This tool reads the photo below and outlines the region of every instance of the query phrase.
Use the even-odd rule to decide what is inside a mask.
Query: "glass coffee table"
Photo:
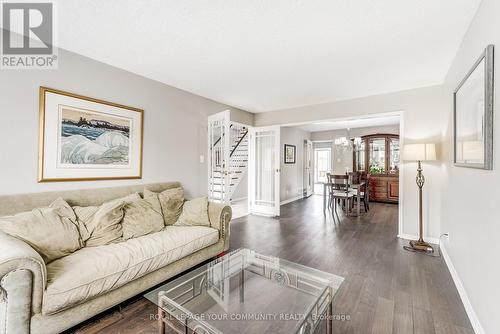
[[[200,334],[259,333],[313,333],[321,328],[320,323],[326,323],[326,332],[332,334],[332,300],[344,278],[274,257],[262,255],[247,249],[238,249],[193,270],[145,295],[145,297],[158,306],[159,333],[195,333]]]

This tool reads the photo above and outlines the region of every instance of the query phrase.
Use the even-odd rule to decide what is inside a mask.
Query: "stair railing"
[[[246,128],[245,128],[246,130],[241,138],[240,138],[235,146],[231,151],[229,156],[232,157],[232,156],[243,140],[248,133],[248,129]]]
[[[225,134],[224,132],[216,141],[213,145],[214,149],[215,147],[221,140]],[[228,127],[232,128],[233,124],[229,124],[231,125]]]

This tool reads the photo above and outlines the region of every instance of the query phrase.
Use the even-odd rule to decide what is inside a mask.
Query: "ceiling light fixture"
[[[362,140],[361,137],[357,137],[351,138],[350,133],[350,131],[349,122],[346,122],[347,127],[346,128],[346,136],[335,138],[334,142],[336,146],[343,150],[349,151],[353,150],[355,145],[360,145]]]

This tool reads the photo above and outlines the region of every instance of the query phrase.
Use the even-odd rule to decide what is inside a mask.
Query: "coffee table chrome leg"
[[[332,334],[333,332],[333,316],[332,303],[330,302],[327,309],[326,329],[326,333],[328,334]]]
[[[239,274],[239,281],[240,279],[239,286],[239,295],[240,303],[243,303],[244,301],[244,270],[241,270]]]
[[[160,306],[158,309],[158,322],[159,334],[165,334],[165,312]]]

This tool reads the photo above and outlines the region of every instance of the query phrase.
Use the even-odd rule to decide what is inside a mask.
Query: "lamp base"
[[[404,249],[409,251],[425,253],[430,254],[434,253],[434,250],[432,246],[428,243],[422,240],[413,240],[411,241],[410,242],[410,246],[404,246]]]

